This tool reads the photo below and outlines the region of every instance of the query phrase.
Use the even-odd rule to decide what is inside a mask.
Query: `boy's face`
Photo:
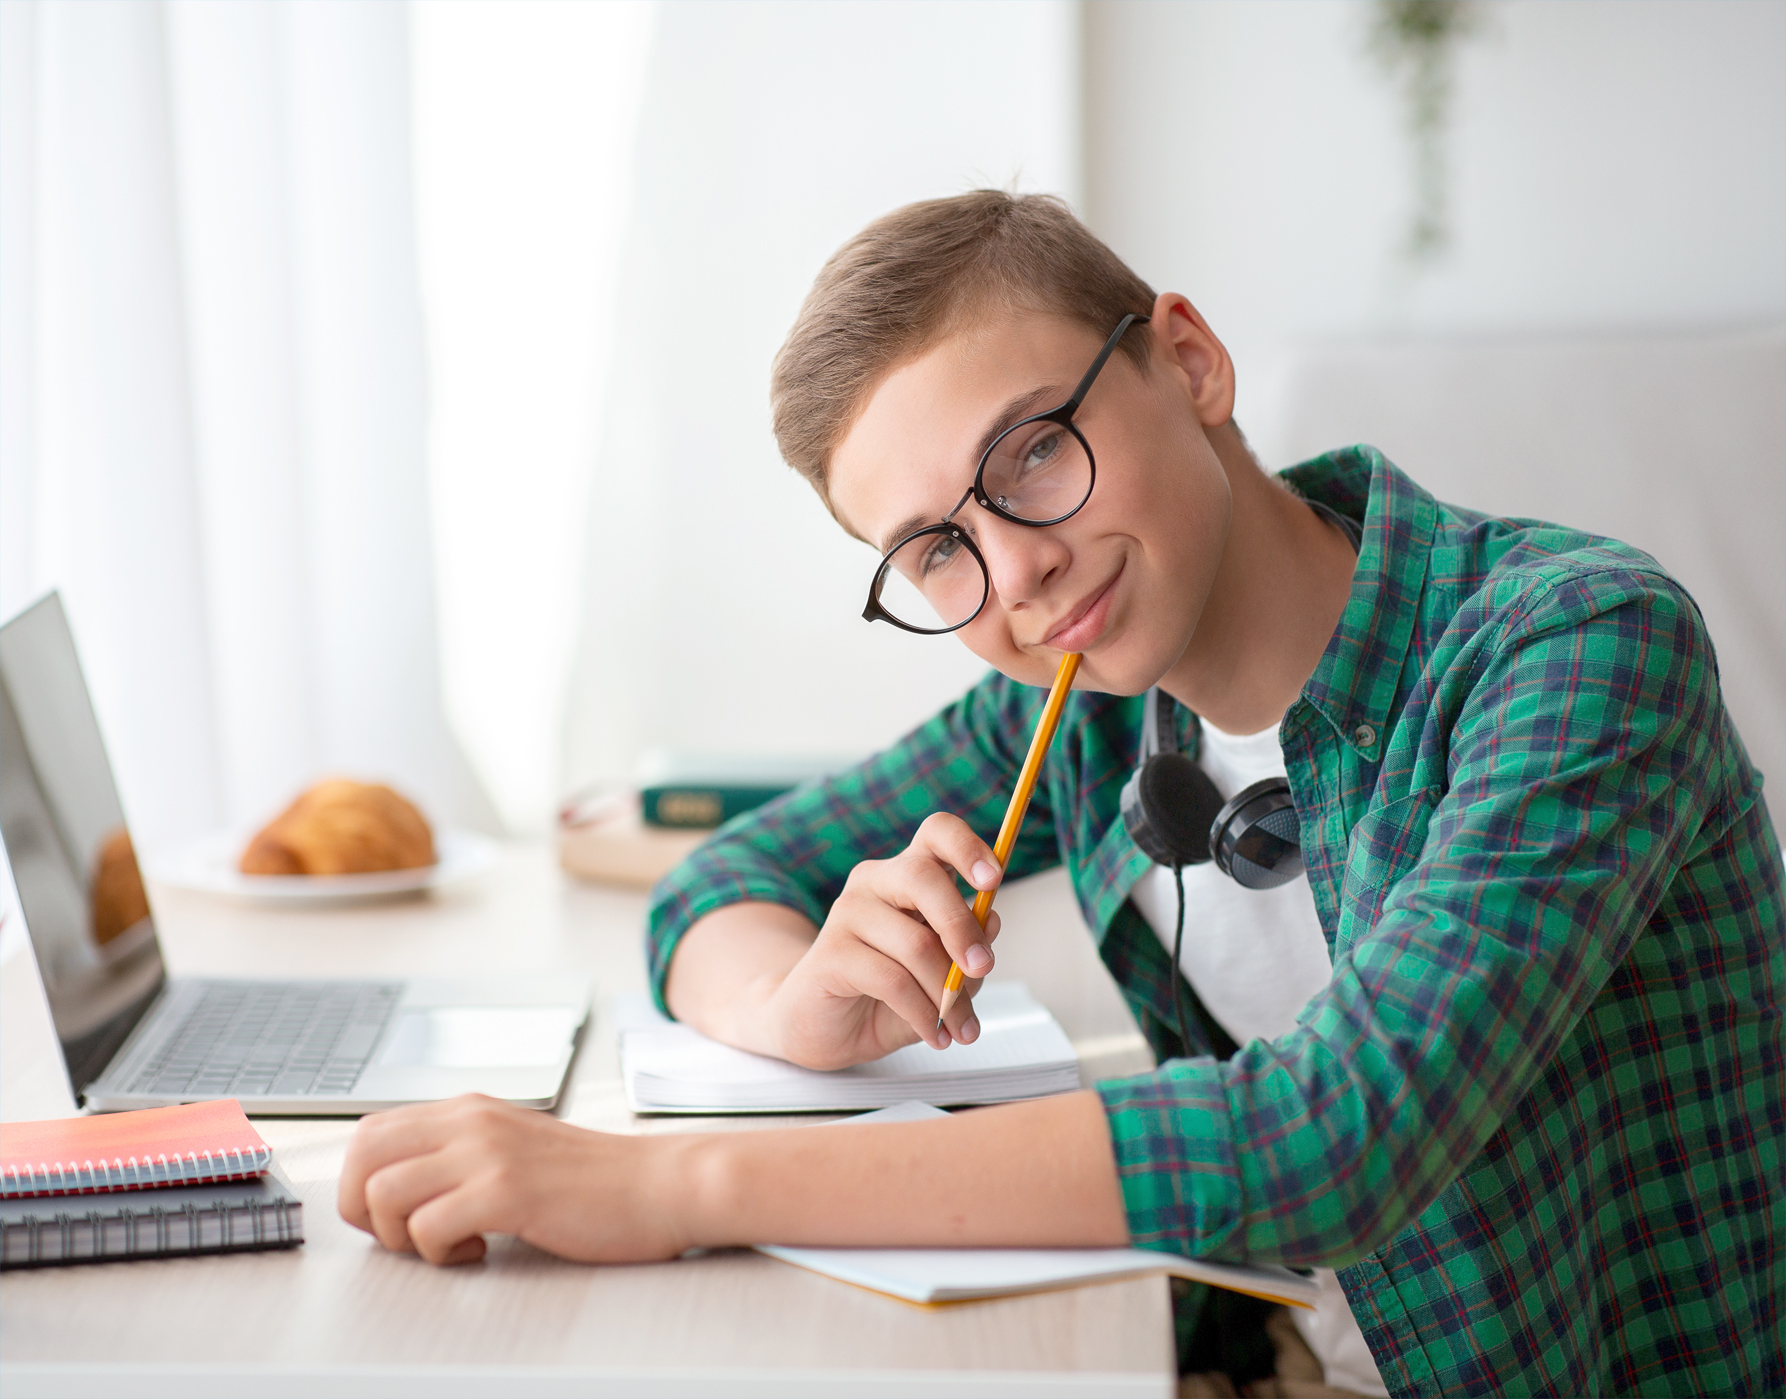
[[[1191,641],[1221,561],[1233,508],[1226,474],[1205,432],[1203,420],[1212,416],[1210,374],[1231,374],[1225,355],[1182,298],[1162,297],[1151,321],[1128,332],[1150,339],[1149,371],[1144,374],[1121,352],[1109,359],[1074,420],[1096,457],[1096,484],[1082,509],[1061,524],[1035,528],[1000,519],[970,499],[954,519],[970,533],[985,559],[992,592],[981,614],[956,634],[977,656],[1018,681],[1047,686],[1063,651],[1084,653],[1077,686],[1121,694],[1141,693],[1174,666]],[[886,377],[832,457],[829,480],[833,503],[845,524],[884,552],[903,521],[934,523],[956,504],[973,479],[978,445],[993,422],[1045,411],[1063,402],[1098,353],[1104,335],[1051,314],[994,311]]]

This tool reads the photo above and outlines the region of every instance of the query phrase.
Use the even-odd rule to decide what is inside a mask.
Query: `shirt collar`
[[[1367,758],[1378,759],[1414,628],[1433,541],[1437,509],[1435,500],[1373,447],[1357,446],[1335,451],[1286,469],[1280,475],[1294,491],[1362,522],[1362,537],[1350,596],[1339,623],[1301,696],[1328,720],[1342,739]]]

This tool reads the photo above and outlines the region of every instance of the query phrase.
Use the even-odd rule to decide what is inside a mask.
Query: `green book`
[[[644,766],[646,777],[640,788],[643,821],[650,826],[684,829],[711,829],[770,801],[805,782],[835,773],[853,765],[854,759],[814,757],[799,758],[701,754],[669,754],[649,759]]]

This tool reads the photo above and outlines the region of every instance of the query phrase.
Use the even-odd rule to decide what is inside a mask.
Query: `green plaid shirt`
[[[1127,896],[1148,865],[1118,819],[1118,793],[1136,761],[1141,701],[1091,693],[1073,695],[1010,866],[1017,877],[1064,862],[1103,957],[1164,1064],[1152,1073],[1100,1084],[1134,1240],[1141,1245],[1221,1259],[1335,1267],[1388,1387],[1398,1394],[1754,1394],[1786,1391],[1781,1298],[1786,1295],[1786,1044],[1782,1016],[1786,929],[1781,857],[1754,770],[1723,706],[1712,649],[1695,605],[1653,559],[1629,546],[1539,522],[1488,518],[1437,502],[1373,450],[1357,447],[1288,470],[1290,484],[1364,526],[1351,599],[1320,663],[1280,728],[1315,903],[1332,952],[1333,978],[1276,1041],[1253,1040],[1225,1062],[1175,1040],[1169,959]],[[800,790],[727,826],[656,889],[647,944],[657,994],[678,938],[696,918],[731,901],[771,900],[821,922],[855,862],[894,855],[931,811],[951,810],[988,835],[997,827],[1044,694],[994,674],[899,744],[839,778]]]

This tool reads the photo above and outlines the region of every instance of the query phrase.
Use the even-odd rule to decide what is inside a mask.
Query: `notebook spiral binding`
[[[271,1162],[271,1149],[263,1144],[249,1149],[193,1152],[183,1155],[134,1156],[96,1161],[42,1163],[0,1170],[0,1198],[19,1198],[44,1195],[90,1193],[203,1183],[254,1176],[265,1172]]]
[[[0,1267],[19,1267],[113,1258],[222,1252],[294,1246],[303,1242],[301,1204],[287,1199],[264,1202],[219,1200],[203,1206],[189,1201],[177,1208],[116,1206],[110,1213],[96,1208],[77,1214],[61,1210],[52,1216],[30,1218],[0,1228]]]

